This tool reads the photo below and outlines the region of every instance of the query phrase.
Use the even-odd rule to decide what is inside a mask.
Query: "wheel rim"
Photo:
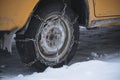
[[[60,20],[53,20],[55,21],[50,21],[46,26],[45,24],[43,31],[41,33],[41,40],[39,44],[39,46],[40,44],[42,48],[43,48],[47,55],[54,54],[59,50],[61,49],[61,48],[64,43],[65,38],[66,36],[64,25]]]
[[[39,31],[37,39],[37,43],[38,49],[40,54],[45,60],[54,62],[56,61],[58,62],[60,58],[64,58],[62,57],[66,54],[67,50],[68,46],[69,48],[69,44],[71,39],[71,35],[68,23],[67,24],[66,20],[61,17],[58,17],[58,15],[53,15],[51,16],[44,21],[47,23],[43,23],[42,26]]]

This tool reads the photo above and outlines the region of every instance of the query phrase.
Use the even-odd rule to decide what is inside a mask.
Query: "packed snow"
[[[40,73],[38,73],[36,72],[30,75],[23,75],[21,74],[15,77],[8,77],[1,79],[4,80],[120,80],[120,57],[110,58],[109,57],[103,60],[94,60],[82,62],[80,62],[73,64],[70,66],[64,66],[61,68],[50,68],[50,67],[45,70],[44,72]]]

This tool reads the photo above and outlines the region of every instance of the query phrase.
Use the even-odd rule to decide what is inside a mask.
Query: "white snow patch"
[[[83,31],[87,30],[86,27],[82,26],[79,26],[80,30]]]
[[[5,68],[7,66],[5,65],[1,65],[0,68]]]
[[[21,74],[16,77],[14,77],[10,78],[10,77],[2,79],[3,80],[120,80],[120,57],[114,59],[113,60],[112,58],[113,62],[106,61],[94,60],[83,62],[76,63],[70,66],[64,66],[61,68],[50,68],[50,67],[46,69],[43,73],[38,73],[36,72],[31,75],[29,75],[25,76]]]

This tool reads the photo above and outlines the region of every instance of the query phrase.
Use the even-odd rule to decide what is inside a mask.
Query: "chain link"
[[[34,61],[32,61],[26,64],[23,65],[27,66],[31,66],[38,61],[38,59],[34,59]]]
[[[76,18],[75,16],[75,20],[71,23],[74,24],[77,22],[77,21],[79,17],[78,14]]]
[[[61,13],[63,14],[60,16],[64,16],[65,15],[65,11],[67,7],[67,5],[68,4],[64,3],[64,7]]]
[[[16,41],[23,42],[27,42],[31,41],[36,42],[36,40],[35,39],[31,39],[27,38],[25,39],[21,40],[23,39],[19,40]]]
[[[45,20],[38,15],[35,15],[33,16],[41,21],[43,21]]]

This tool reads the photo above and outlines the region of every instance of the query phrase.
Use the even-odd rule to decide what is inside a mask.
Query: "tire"
[[[33,15],[28,26],[28,28],[24,35],[20,36],[21,35],[17,35],[16,42],[17,47],[22,61],[23,62],[27,64],[33,61],[37,58],[38,61],[31,65],[33,66],[41,71],[42,71],[49,66],[54,67],[60,67],[65,64],[66,64],[71,60],[77,49],[77,45],[76,41],[79,41],[79,27],[77,21],[75,21],[76,17],[75,13],[67,6],[65,8],[65,5],[61,2],[51,2],[48,4],[44,4],[44,6],[38,6],[38,7],[34,13],[34,17]],[[26,41],[25,41],[26,39],[30,39]],[[73,23],[74,22],[76,23]]]

